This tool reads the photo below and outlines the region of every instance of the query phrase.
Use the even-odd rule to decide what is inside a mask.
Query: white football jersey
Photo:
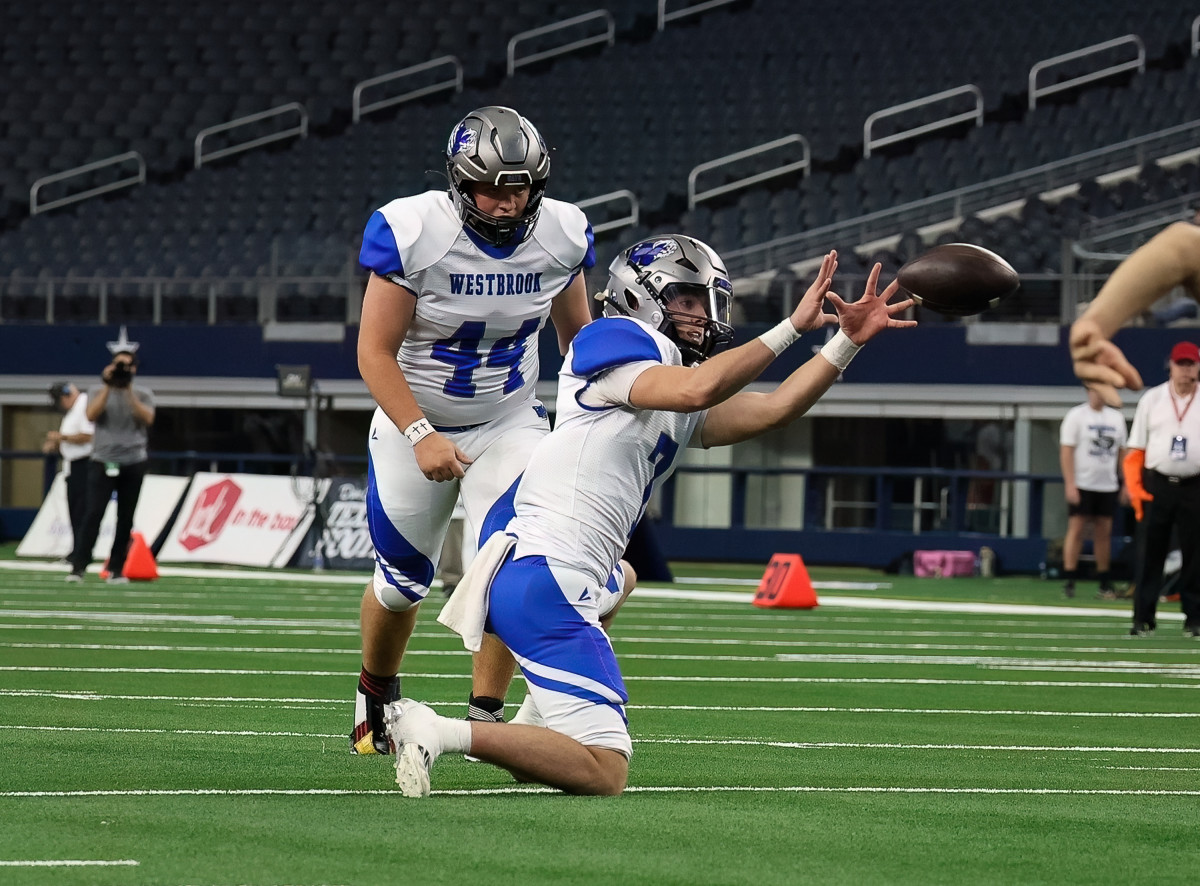
[[[543,198],[539,218],[530,237],[516,246],[492,247],[464,226],[446,192],[430,192],[394,200],[373,213],[364,233],[360,264],[416,294],[416,315],[396,358],[425,416],[437,427],[461,427],[490,421],[533,398],[539,371],[538,334],[549,314],[552,300],[583,269],[594,266],[593,233],[582,211],[572,204]]]
[[[637,376],[653,365],[683,365],[678,346],[648,325],[631,317],[600,318],[582,329],[570,347],[559,376],[556,426],[535,448],[517,490],[514,503],[516,515],[506,529],[517,536],[516,557],[540,555],[588,575],[602,586],[622,553],[655,488],[674,470],[680,447],[698,441],[706,412],[688,413],[636,409],[629,404],[629,392]]]
[[[1078,489],[1099,492],[1116,492],[1118,488],[1118,456],[1126,441],[1126,425],[1121,411],[1103,405],[1100,410],[1093,410],[1088,402],[1074,407],[1068,412],[1060,426],[1060,445],[1074,447],[1074,480]]]

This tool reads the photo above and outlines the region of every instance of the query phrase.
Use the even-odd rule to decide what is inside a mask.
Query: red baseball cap
[[[1170,361],[1175,362],[1187,362],[1200,363],[1200,348],[1195,343],[1184,341],[1176,343],[1170,352]]]

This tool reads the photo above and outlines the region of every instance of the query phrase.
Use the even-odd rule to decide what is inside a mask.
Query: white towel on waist
[[[488,608],[488,592],[497,571],[516,541],[515,537],[500,531],[493,534],[478,552],[436,620],[461,636],[466,649],[475,652],[480,650]]]

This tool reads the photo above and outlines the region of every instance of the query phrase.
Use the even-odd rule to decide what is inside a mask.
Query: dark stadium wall
[[[920,328],[879,338],[861,352],[847,376],[848,383],[893,384],[1073,386],[1076,382],[1067,356],[1065,328],[1060,329],[1058,346],[968,344],[964,325]],[[155,377],[238,378],[275,379],[277,364],[310,364],[314,378],[329,380],[358,379],[356,357],[357,327],[347,326],[340,342],[267,341],[260,326],[135,326],[128,329],[129,339],[141,342],[142,374],[148,382]],[[44,326],[0,325],[0,375],[93,376],[105,362],[107,342],[117,339],[118,326]],[[1165,356],[1177,340],[1200,340],[1200,329],[1124,329],[1115,339],[1150,385],[1165,379]],[[809,340],[818,345],[824,336],[812,333],[768,369],[763,380],[778,380],[812,355]],[[552,379],[561,365],[552,328],[542,330],[542,379]],[[745,324],[737,337],[744,342],[765,329],[765,325]]]

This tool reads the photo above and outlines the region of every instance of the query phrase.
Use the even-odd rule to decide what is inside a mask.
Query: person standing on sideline
[[[114,538],[108,561],[109,583],[124,583],[128,581],[122,574],[132,531],[134,515],[148,463],[148,429],[154,422],[156,406],[152,391],[136,383],[139,343],[128,341],[125,327],[121,327],[118,341],[107,343],[113,359],[101,372],[102,384],[89,390],[86,417],[95,424],[93,450],[87,469],[87,509],[82,532],[76,539],[68,581],[82,581],[91,558],[106,508],[115,492],[117,502],[117,517]]]
[[[58,453],[62,459],[73,551],[81,532],[86,513],[87,466],[93,447],[94,424],[86,417],[87,395],[80,392],[74,384],[63,381],[52,384],[49,393],[53,406],[64,413],[59,429],[47,433],[42,449],[45,454]]]
[[[548,413],[536,397],[539,333],[548,317],[554,325],[560,352],[565,353],[572,338],[591,319],[583,273],[595,264],[592,230],[583,212],[573,205],[545,197],[551,155],[533,123],[508,107],[489,106],[472,111],[452,129],[444,157],[450,188],[392,200],[369,217],[359,260],[371,272],[364,296],[358,344],[359,370],[378,406],[369,433],[368,520],[377,566],[361,600],[362,659],[350,745],[352,754],[391,754],[383,718],[385,706],[399,698],[399,670],[419,609],[436,575],[446,532],[459,496],[476,542],[507,522],[513,489],[536,443],[549,432]],[[514,665],[508,651],[495,642],[475,656],[468,716],[499,721]]]
[[[1186,341],[1177,343],[1170,352],[1168,382],[1147,390],[1139,400],[1129,438],[1129,452],[1124,461],[1125,480],[1139,525],[1141,558],[1137,569],[1131,635],[1146,636],[1154,631],[1165,560],[1171,546],[1172,530],[1176,530],[1181,543],[1182,567],[1179,582],[1180,601],[1185,616],[1184,633],[1186,637],[1200,638],[1200,407],[1195,406],[1200,368],[1200,346]]]
[[[1064,593],[1068,598],[1074,597],[1085,529],[1091,530],[1100,598],[1115,599],[1116,594],[1111,582],[1111,554],[1112,526],[1120,485],[1119,479],[1126,438],[1126,423],[1120,411],[1105,405],[1097,391],[1088,390],[1088,401],[1069,410],[1060,426],[1060,461],[1068,510],[1068,525],[1063,547]]]
[[[615,795],[624,791],[632,749],[625,713],[627,693],[602,621],[619,598],[605,583],[654,491],[671,474],[682,447],[729,445],[784,426],[806,412],[837,379],[859,348],[885,328],[917,325],[893,317],[913,304],[911,299],[890,305],[897,283],[876,294],[881,266],[874,265],[860,299],[849,305],[829,290],[837,253],[826,254],[816,280],[787,318],[760,337],[710,358],[714,347],[731,341],[732,285],[721,258],[702,242],[677,233],[639,242],[621,253],[610,267],[604,315],[575,337],[560,372],[555,429],[538,444],[515,493],[513,519],[486,542],[438,620],[458,631],[471,649],[491,630],[515,653],[543,726],[460,721],[438,716],[430,707],[406,698],[388,708],[389,730],[397,747],[396,781],[405,797],[429,795],[431,768],[441,752],[469,754],[512,772],[518,780],[542,783],[574,794]],[[840,321],[840,331],[816,354],[770,392],[743,392],[801,333]],[[821,312],[826,297],[835,305],[838,317]]]

